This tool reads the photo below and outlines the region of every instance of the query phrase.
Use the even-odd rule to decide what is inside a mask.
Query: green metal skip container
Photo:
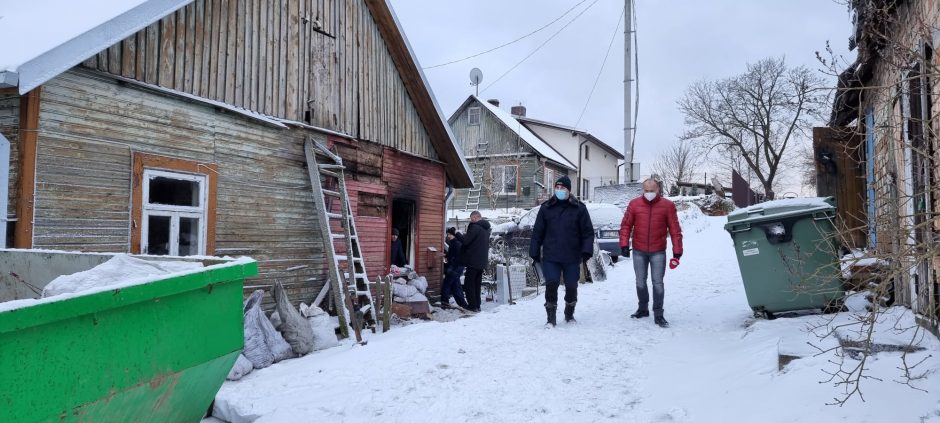
[[[0,422],[198,422],[205,413],[243,347],[242,285],[244,279],[257,274],[257,264],[251,260],[198,259],[206,266],[199,270],[150,282],[86,294],[70,294],[38,300],[22,300],[18,308],[4,307],[9,301],[39,297],[34,292],[24,293],[24,287],[41,288],[57,276],[87,270],[110,259],[111,255],[22,250],[0,250]],[[174,260],[166,257],[138,257],[153,260]]]
[[[821,309],[828,312],[841,309],[844,294],[838,264],[838,248],[834,222],[836,211],[832,197],[803,199],[777,200],[737,210],[729,215],[725,230],[729,232],[732,238],[748,302],[757,317],[774,318],[773,313],[811,309]]]

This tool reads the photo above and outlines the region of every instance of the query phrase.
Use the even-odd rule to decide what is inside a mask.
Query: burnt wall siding
[[[216,255],[250,256],[259,261],[260,277],[246,281],[246,291],[269,287],[276,279],[286,285],[292,301],[312,301],[324,283],[325,265],[304,157],[302,132],[263,125],[234,114],[220,113],[206,106],[120,84],[106,76],[86,71],[69,71],[44,85],[41,101],[34,236],[34,247],[86,251],[129,252],[131,226],[139,222],[130,222],[132,154],[138,152],[218,164]]]
[[[445,184],[444,168],[442,164],[433,162],[402,154],[390,149],[385,149],[382,178],[388,186],[390,207],[392,201],[396,199],[414,200],[416,209],[416,222],[415,259],[413,264],[416,272],[427,278],[429,285],[427,297],[433,302],[439,299],[440,287],[442,280],[442,261],[444,230],[444,206]],[[428,248],[436,249],[437,253],[432,253],[429,259]],[[389,252],[385,250],[385,256],[387,265]]]
[[[364,0],[197,0],[85,61],[85,67],[216,100],[269,115],[308,123],[432,159],[437,155]]]
[[[14,93],[10,93],[0,94],[0,134],[7,138],[11,145],[10,158],[10,173],[8,197],[8,210],[0,210],[0,213],[7,213],[7,217],[15,217],[15,210],[19,169],[19,155],[18,140],[20,105],[20,97]]]

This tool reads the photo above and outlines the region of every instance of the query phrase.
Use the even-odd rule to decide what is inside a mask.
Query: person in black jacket
[[[441,299],[441,308],[449,308],[450,297],[453,296],[457,304],[464,309],[469,308],[460,284],[460,278],[464,271],[464,267],[460,260],[460,256],[463,243],[463,234],[457,232],[455,227],[449,227],[446,232],[446,236],[448,248],[445,258],[445,276],[442,284]]]
[[[481,301],[482,274],[488,263],[491,226],[488,221],[484,220],[479,211],[473,211],[470,216],[470,223],[465,234],[460,258],[462,263],[466,268],[463,288],[470,311],[480,311]]]
[[[554,195],[540,206],[532,232],[529,254],[535,263],[541,262],[544,276],[546,281],[545,306],[547,314],[547,325],[554,326],[556,321],[557,298],[560,281],[563,275],[566,290],[564,299],[566,303],[564,313],[566,322],[574,321],[574,312],[577,301],[577,290],[580,277],[580,265],[593,256],[594,230],[588,210],[584,204],[570,195],[571,181],[567,176],[563,176],[556,181],[554,188]]]
[[[405,257],[401,240],[398,238],[399,234],[399,230],[397,228],[393,228],[392,231],[390,250],[391,257],[390,258],[391,264],[398,267],[402,267],[406,265],[407,261]]]

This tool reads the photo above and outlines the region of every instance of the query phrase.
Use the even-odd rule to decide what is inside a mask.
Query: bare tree
[[[823,111],[829,106],[823,79],[805,66],[788,68],[783,58],[767,58],[753,64],[748,64],[746,73],[718,81],[702,81],[692,84],[678,104],[685,117],[686,130],[682,138],[696,143],[710,153],[740,155],[747,167],[763,187],[768,198],[773,198],[774,185],[790,158],[792,147],[801,140],[805,140],[813,124],[819,121]]]
[[[692,179],[701,163],[701,157],[691,143],[680,140],[672,145],[660,154],[657,160],[652,167],[653,172],[661,177],[666,187],[672,187],[678,182],[688,182]]]

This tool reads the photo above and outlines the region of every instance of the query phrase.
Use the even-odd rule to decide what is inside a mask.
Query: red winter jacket
[[[665,251],[667,245],[666,241],[667,231],[671,238],[673,254],[682,254],[682,235],[675,204],[669,200],[658,195],[652,202],[648,201],[642,196],[631,200],[623,217],[620,230],[620,247],[627,247],[632,236],[632,248],[640,252],[651,253]]]

